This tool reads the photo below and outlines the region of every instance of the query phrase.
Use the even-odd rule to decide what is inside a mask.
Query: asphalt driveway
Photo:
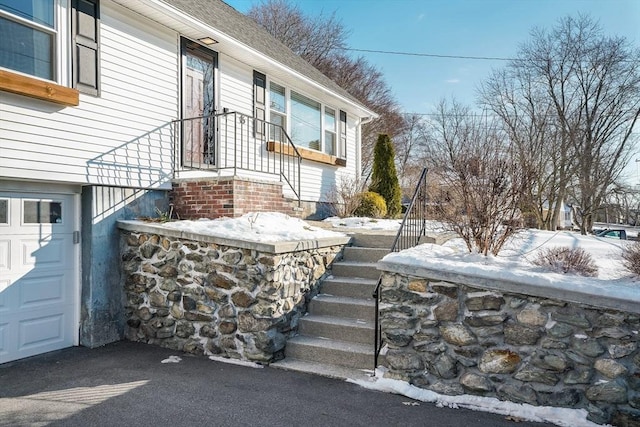
[[[192,356],[150,345],[127,342],[121,342],[96,349],[77,347],[51,353],[16,362],[0,365],[0,426],[192,426],[412,426],[457,427],[461,426],[522,427],[541,426],[545,424],[512,421],[503,416],[460,409],[440,408],[401,396],[368,390],[347,382],[304,373],[290,372],[267,367],[259,369],[212,361],[205,357]],[[160,363],[172,356],[180,356],[179,363]]]

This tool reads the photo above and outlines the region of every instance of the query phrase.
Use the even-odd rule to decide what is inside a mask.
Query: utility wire
[[[523,58],[495,57],[483,56],[446,55],[414,52],[391,51],[367,49],[363,49],[343,47],[337,47],[336,49],[348,51],[368,53],[373,53],[395,55],[403,56],[426,57],[448,59],[484,60],[485,61],[510,61],[527,62],[532,60]],[[630,58],[624,58],[619,60],[616,62],[629,63],[634,63],[638,62],[638,59]],[[545,58],[543,61],[547,61]]]
[[[393,51],[376,50],[351,48],[344,47],[340,49],[349,51],[371,53],[388,54],[406,56],[432,57],[435,58],[458,59],[481,60],[508,61],[517,60],[514,58],[499,57],[477,56],[449,55],[445,55],[413,52]]]

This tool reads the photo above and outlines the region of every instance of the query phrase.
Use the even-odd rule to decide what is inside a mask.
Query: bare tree
[[[404,127],[403,117],[399,112],[399,107],[381,71],[362,57],[352,58],[344,54],[348,32],[334,13],[327,15],[321,14],[315,17],[304,15],[298,6],[286,0],[265,0],[249,9],[248,15],[275,37],[334,81],[370,109],[379,114],[379,118],[363,126],[361,151],[362,173],[365,182],[369,179],[373,160],[373,148],[380,133],[388,134],[393,140]]]
[[[252,6],[246,14],[257,22],[276,38],[312,65],[317,67],[330,56],[340,53],[347,43],[345,41],[349,33],[337,17],[334,12],[328,15],[321,14],[315,17],[306,16],[298,6],[285,0],[265,0],[260,3]]]
[[[413,188],[426,164],[427,149],[430,136],[427,124],[423,116],[415,114],[404,115],[404,126],[401,130],[401,132],[396,138],[396,160],[399,180],[404,192],[409,194]]]
[[[330,207],[331,214],[342,218],[351,217],[360,205],[365,188],[361,180],[346,176],[341,176],[326,196]]]
[[[521,169],[524,179],[522,214],[528,226],[549,230],[556,230],[561,209],[566,198],[567,190],[573,170],[575,152],[568,138],[564,138],[555,118],[554,107],[540,86],[536,85],[528,67],[520,62],[514,62],[512,67],[498,71],[494,71],[482,85],[480,91],[482,104],[498,116],[514,150],[514,160]]]
[[[485,255],[498,253],[504,244],[519,228],[519,207],[521,202],[523,177],[520,169],[514,160],[510,145],[496,122],[487,116],[481,117],[471,115],[469,109],[455,102],[450,105],[445,100],[439,104],[434,124],[432,142],[429,147],[431,164],[430,169],[434,172],[432,179],[438,183],[437,192],[431,195],[431,205],[437,217],[464,240],[470,252],[476,251]]]
[[[532,162],[542,173],[537,181],[528,193],[542,195],[538,200],[553,206],[553,217],[557,217],[560,202],[565,199],[573,204],[574,216],[583,234],[591,230],[594,215],[629,159],[630,150],[636,137],[633,131],[640,115],[640,51],[629,46],[624,38],[604,36],[598,24],[588,17],[581,16],[576,19],[570,17],[560,20],[557,26],[549,31],[538,29],[533,31],[531,40],[522,46],[516,58],[502,75],[494,75],[481,92],[484,102],[503,119],[513,141],[524,148],[532,144],[535,153],[536,141],[541,142],[544,154],[551,153],[551,158],[533,158]],[[557,197],[550,197],[554,191]]]

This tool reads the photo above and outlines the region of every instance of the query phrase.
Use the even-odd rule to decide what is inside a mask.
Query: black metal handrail
[[[301,199],[301,169],[302,157],[283,127],[277,124],[236,112],[224,112],[222,113],[183,119],[174,121],[176,139],[174,143],[175,157],[182,168],[202,170],[233,170],[235,175],[237,170],[241,170],[278,175],[290,188],[299,204]],[[269,143],[280,144],[279,149],[269,149]]]
[[[413,247],[419,244],[420,238],[426,234],[426,218],[427,190],[426,181],[427,169],[424,168],[419,179],[409,206],[408,206],[391,248],[391,252],[396,252]],[[374,374],[377,367],[379,354],[382,348],[382,333],[379,316],[380,296],[380,288],[382,281],[382,275],[380,275],[372,297],[375,299],[375,326],[374,361]]]

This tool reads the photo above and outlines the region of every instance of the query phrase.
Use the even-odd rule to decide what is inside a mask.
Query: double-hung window
[[[336,155],[336,111],[328,107],[325,107],[324,110],[324,152],[330,155]]]
[[[79,101],[78,92],[99,96],[100,73],[99,68],[99,0],[0,0],[0,72],[3,77],[0,89],[66,105],[78,105]]]
[[[260,72],[254,71],[254,91],[268,94],[267,104],[256,101],[263,98],[254,96],[254,107],[256,111],[256,118],[262,120],[265,114],[258,114],[261,108],[267,109],[269,114],[266,120],[269,124],[269,133],[268,138],[270,150],[274,150],[280,146],[275,143],[287,144],[287,135],[293,144],[302,151],[302,157],[339,166],[345,166],[347,150],[347,116],[346,112],[324,104],[294,90],[272,81],[267,81],[266,76]],[[255,74],[261,76],[258,82],[255,78]]]
[[[285,88],[275,83],[271,82],[270,85],[270,107],[271,139],[275,141],[282,142],[284,141],[284,137],[283,133],[286,132],[287,120],[286,121],[287,113],[287,105]]]
[[[58,80],[56,59],[58,32],[58,25],[56,21],[56,0],[0,0],[0,67],[9,69],[44,79],[54,81]]]

